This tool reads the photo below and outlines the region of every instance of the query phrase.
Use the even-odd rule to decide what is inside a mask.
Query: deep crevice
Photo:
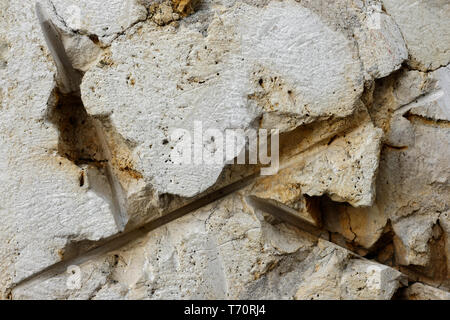
[[[423,125],[432,126],[437,126],[445,128],[449,128],[450,126],[450,121],[446,120],[439,119],[435,119],[428,117],[423,116],[414,114],[409,111],[402,116],[405,118],[409,121],[413,123],[419,123]]]
[[[122,231],[126,225],[125,200],[119,180],[114,176],[111,164],[111,154],[100,122],[89,116],[83,105],[80,87],[83,74],[75,69],[67,55],[62,39],[61,32],[54,24],[42,5],[37,1],[36,6],[36,13],[48,47],[57,66],[56,86],[49,100],[46,120],[54,125],[59,130],[59,137],[57,149],[59,155],[68,159],[78,166],[88,166],[87,177],[88,187],[92,189],[109,203],[118,229]],[[80,189],[85,185],[83,175],[83,181],[80,180]],[[98,170],[90,171],[90,167]],[[109,185],[110,190],[104,186]]]
[[[56,126],[59,132],[58,147],[58,154],[70,160],[79,166],[84,165],[95,165],[99,167],[104,167],[106,160],[103,154],[101,147],[98,142],[98,138],[93,120],[87,113],[84,107],[80,96],[73,94],[62,94],[59,89],[55,89],[55,93],[57,101],[54,105],[50,106],[47,112],[47,120]]]
[[[106,143],[102,137],[103,129],[98,120],[89,115],[84,107],[81,97],[78,93],[73,93],[63,94],[59,88],[56,88],[53,93],[56,100],[54,103],[50,103],[46,115],[46,120],[54,125],[58,130],[59,134],[57,150],[59,155],[67,159],[76,165],[81,168],[87,168],[86,173],[86,178],[83,172],[79,179],[81,189],[87,183],[89,188],[95,192],[109,203],[117,226],[120,231],[124,229],[126,222],[125,205],[120,184],[114,176],[111,166],[111,156]],[[110,185],[110,190],[105,189],[105,182]]]

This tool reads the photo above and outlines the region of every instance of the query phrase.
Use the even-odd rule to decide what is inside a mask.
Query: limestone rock
[[[302,5],[315,11],[331,28],[342,31],[350,41],[354,42],[363,66],[366,80],[385,77],[394,71],[400,68],[402,62],[408,58],[408,52],[400,31],[394,20],[382,10],[382,1],[374,0],[369,1],[351,0],[298,0]]]
[[[56,97],[53,93],[55,86],[55,67],[48,51],[37,20],[33,2],[12,1],[2,2],[0,26],[0,36],[4,50],[1,57],[5,59],[0,75],[0,86],[2,90],[0,125],[0,159],[1,203],[0,250],[2,258],[0,264],[0,296],[4,295],[7,288],[23,279],[32,275],[61,260],[66,246],[70,243],[85,240],[96,240],[112,235],[118,231],[114,218],[109,195],[110,190],[101,183],[101,190],[92,187],[92,181],[86,177],[87,171],[98,170],[79,167],[58,152],[62,134],[58,129],[58,125],[51,122],[51,114],[58,105]]]
[[[395,242],[397,258],[400,263],[405,265],[412,264],[424,266],[430,262],[430,249],[428,244],[433,234],[433,227],[441,216],[448,208],[448,194],[449,190],[448,173],[450,169],[448,140],[450,133],[446,118],[450,107],[448,103],[448,68],[444,67],[429,75],[425,81],[410,81],[424,76],[414,72],[414,78],[409,74],[400,82],[409,85],[401,87],[394,95],[407,104],[401,107],[397,104],[391,104],[395,109],[387,134],[390,146],[385,148],[381,159],[377,194],[379,198],[378,204],[381,210],[387,212],[393,224],[394,231],[398,237]],[[425,87],[428,93],[412,101],[412,92],[422,93]],[[405,87],[409,87],[411,98],[406,98]]]
[[[405,108],[420,98],[433,90],[435,83],[428,74],[418,71],[402,69],[386,78],[379,80],[374,87],[373,93],[368,92],[365,103],[366,103],[372,120],[376,126],[383,129],[385,133],[384,141],[393,146],[401,146],[404,144],[396,144],[395,140],[410,140],[412,136],[411,129],[408,123],[406,123],[402,112],[397,110]],[[391,124],[395,121],[395,125]]]
[[[97,58],[101,55],[102,51],[100,47],[101,43],[97,35],[93,34],[84,34],[76,30],[70,28],[70,21],[63,20],[60,16],[54,4],[51,0],[41,0],[36,2],[36,5],[40,7],[42,12],[51,22],[53,24],[61,39],[67,56],[73,67],[81,72],[85,72],[96,62]],[[81,12],[78,6],[72,5],[64,9],[73,15],[77,20],[81,19]]]
[[[421,283],[415,283],[406,289],[406,298],[410,300],[450,300],[450,293],[430,286],[425,285]]]
[[[40,0],[35,13],[35,1],[0,0],[0,299],[392,299],[447,299],[450,286],[450,236],[449,201],[450,81],[448,24],[449,4],[443,0],[414,1],[368,0],[110,0]],[[257,129],[268,129],[274,139],[264,144],[275,155],[279,138],[279,171],[263,177],[264,161],[249,164],[257,139],[249,135]],[[231,129],[237,133],[233,151],[223,139]],[[180,142],[192,152],[179,164]],[[247,164],[233,164],[242,155]]]
[[[237,6],[211,21],[206,38],[197,30],[188,25],[181,25],[178,30],[171,26],[161,28],[148,24],[137,26],[130,36],[119,37],[97,66],[86,73],[82,85],[83,100],[88,112],[95,117],[107,116],[112,126],[123,139],[133,146],[130,151],[129,160],[140,174],[147,185],[151,184],[158,192],[190,197],[204,191],[216,181],[223,168],[223,164],[174,166],[171,151],[176,141],[170,137],[174,129],[181,128],[193,133],[194,120],[201,121],[204,129],[213,128],[223,132],[227,129],[250,129],[262,112],[271,116],[263,118],[263,126],[270,126],[272,113],[279,119],[284,119],[276,126],[283,130],[291,129],[303,123],[332,116],[343,117],[352,113],[362,89],[359,63],[344,37],[324,26],[316,15],[294,2],[289,1],[281,3],[273,2],[262,10],[242,4]],[[216,142],[205,140],[212,150],[217,150]],[[301,27],[295,23],[300,16],[304,22]]]
[[[284,174],[285,183],[298,183],[303,193],[312,196],[329,195],[334,201],[347,202],[355,206],[369,206],[373,204],[375,196],[375,179],[377,172],[380,148],[381,130],[375,128],[371,122],[366,122],[355,128],[336,136],[325,145],[314,148],[300,155],[298,165],[283,170],[280,174]]]
[[[147,16],[147,11],[144,5],[137,0],[115,0],[106,2],[99,0],[52,0],[52,4],[56,13],[68,28],[79,33],[86,35],[94,35],[105,45],[110,44],[113,39],[137,22],[141,20],[145,20]]]
[[[79,265],[79,288],[67,289],[67,282],[72,275],[66,272],[54,277],[38,279],[13,290],[13,299],[23,299],[33,297],[99,299],[107,298],[136,299],[185,299],[189,298],[206,299],[293,299],[327,298],[338,299],[389,299],[402,283],[403,277],[398,271],[363,259],[342,248],[284,224],[271,225],[262,219],[261,213],[248,206],[242,198],[247,192],[233,195],[156,230],[143,239],[137,240],[124,249]]]
[[[450,121],[450,65],[439,69],[429,75],[429,77],[434,85],[432,87],[432,94],[424,99],[416,101],[407,112],[411,115],[414,115],[437,121]]]
[[[449,29],[450,3],[445,0],[428,0],[424,1],[410,0],[403,1],[389,0],[382,0],[386,12],[392,17],[400,28],[408,48],[410,56],[409,64],[413,67],[423,71],[434,70],[442,66],[447,66],[450,62],[450,34]]]
[[[349,299],[353,300],[358,299],[366,299],[381,300],[390,299],[400,285],[401,279],[401,274],[392,268],[363,260],[357,259],[351,259],[346,251],[333,246],[323,249],[324,251],[318,254],[319,258],[315,265],[313,265],[302,275],[304,280],[300,286],[295,296],[296,299]],[[320,242],[317,248],[321,247]],[[324,255],[325,252],[329,253]]]
[[[357,208],[344,204],[337,204],[330,201],[322,201],[321,208],[326,229],[331,232],[336,232],[344,236],[346,240],[352,242],[369,250],[379,239],[384,232],[388,217],[385,213],[379,210],[376,204],[370,207]]]
[[[171,22],[179,19],[179,14],[173,10],[182,12],[184,8],[182,3],[172,6],[172,1],[167,1],[162,3],[155,3],[150,6],[149,11],[152,16],[152,20],[159,26],[163,26]],[[179,11],[177,8],[180,6]]]
[[[175,12],[177,12],[180,14],[186,15],[191,13],[194,11],[195,7],[199,2],[199,0],[175,0],[173,1],[172,1]]]
[[[286,177],[282,174],[276,178],[263,178],[257,181],[254,189],[251,195],[258,199],[262,199],[279,207],[288,213],[300,218],[313,225],[320,226],[321,222],[320,214],[317,201],[308,197],[307,199],[302,193],[298,184],[286,183],[288,184],[281,183],[281,180]]]

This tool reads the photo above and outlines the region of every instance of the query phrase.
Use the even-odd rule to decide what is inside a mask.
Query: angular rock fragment
[[[113,0],[106,3],[101,0],[52,0],[51,4],[54,8],[55,12],[62,22],[72,31],[85,35],[95,35],[103,45],[108,45],[120,34],[137,22],[141,20],[145,20],[147,16],[147,11],[144,5],[138,0]]]
[[[252,191],[252,196],[265,201],[276,204],[287,212],[317,226],[322,225],[317,200],[309,196],[333,195],[326,188],[333,191],[333,180],[339,181],[339,191],[332,196],[341,201],[347,201],[356,206],[367,206],[372,204],[375,190],[371,186],[375,181],[379,151],[379,144],[381,136],[381,131],[374,128],[368,117],[367,113],[363,108],[357,114],[346,121],[328,121],[311,125],[311,130],[307,127],[303,127],[282,137],[281,149],[282,153],[281,170],[278,174],[258,179]],[[338,167],[332,172],[350,177],[360,176],[355,171],[358,166],[353,161],[359,162],[358,157],[354,158],[352,150],[358,149],[364,153],[365,161],[375,161],[370,169],[363,163],[366,168],[361,173],[366,176],[361,182],[361,176],[356,183],[357,188],[364,189],[365,204],[361,202],[361,195],[355,197],[345,193],[345,185],[349,189],[355,187],[341,178],[330,176],[326,184],[321,186],[317,192],[308,195],[308,190],[314,189],[326,171],[321,167],[312,173],[304,170],[312,165],[319,165],[317,159],[326,158],[328,166],[332,164]],[[354,213],[356,225],[360,228],[360,236],[364,246],[369,247],[379,238],[387,221],[386,216],[371,208],[358,210],[349,210]],[[330,214],[326,220],[331,222],[340,215],[332,209],[324,211]],[[365,149],[357,143],[362,136],[373,148]],[[339,150],[347,150],[345,156],[339,158]],[[290,147],[295,139],[299,139],[294,147]],[[365,228],[374,228],[367,234]],[[362,122],[358,128],[353,126]],[[340,162],[349,164],[339,166]],[[319,181],[314,181],[314,174]],[[354,236],[348,240],[356,240]],[[371,134],[375,136],[372,141]],[[342,140],[347,142],[338,143]]]
[[[266,179],[277,179],[284,184],[292,184],[301,189],[301,193],[310,196],[320,196],[326,194],[336,201],[347,202],[355,206],[371,206],[375,198],[375,179],[377,172],[379,158],[381,135],[381,130],[374,127],[367,114],[362,110],[363,118],[360,125],[337,133],[323,144],[319,144],[312,148],[290,158],[288,162],[280,172],[278,176],[270,177]]]
[[[378,209],[376,204],[370,207],[359,208],[355,208],[345,204],[339,204],[328,201],[322,201],[321,206],[322,214],[326,229],[331,232],[336,232],[342,235],[347,240],[363,247],[369,249],[377,242],[383,233],[388,219],[386,215]]]
[[[41,0],[36,2],[36,7],[40,7],[41,16],[45,15],[44,19],[50,22],[46,23],[57,33],[57,37],[61,40],[65,52],[64,55],[68,58],[74,69],[79,71],[81,73],[86,72],[96,61],[102,52],[101,45],[97,35],[93,34],[84,34],[76,30],[70,28],[70,21],[63,20],[59,15],[56,8],[51,0]],[[77,6],[72,5],[65,9],[74,15],[76,19],[80,19],[81,13],[77,8]]]
[[[368,80],[385,77],[401,67],[402,62],[408,58],[408,52],[400,31],[394,20],[382,10],[382,1],[336,0],[298,0],[302,5],[312,10],[316,13],[332,28],[341,31],[350,41],[354,42],[363,66],[366,80]]]
[[[409,115],[417,116],[439,122],[450,122],[450,65],[439,69],[429,75],[430,80],[433,84],[431,91],[432,91],[429,97],[425,97],[412,104],[408,111]]]
[[[430,264],[431,254],[430,243],[437,223],[442,219],[447,219],[443,213],[448,210],[448,198],[449,190],[448,174],[450,170],[448,141],[450,137],[450,128],[446,119],[450,106],[448,102],[448,68],[446,67],[426,75],[415,72],[406,74],[405,78],[397,83],[404,83],[397,91],[394,87],[393,96],[407,104],[392,103],[393,100],[386,100],[394,111],[390,124],[386,128],[389,145],[383,150],[380,166],[380,173],[377,186],[378,207],[389,215],[396,237],[394,242],[396,249],[397,262],[404,265],[415,265],[426,266]],[[416,96],[426,88],[425,95],[415,98],[413,92]],[[410,98],[405,97],[410,94]]]
[[[296,293],[295,298],[301,300],[335,299],[350,300],[360,299],[383,300],[390,299],[400,286],[404,279],[399,272],[392,268],[365,260],[359,259],[352,259],[352,255],[347,251],[337,246],[319,242],[318,246],[316,247],[318,259],[302,275],[302,282]]]
[[[373,204],[375,197],[375,179],[378,166],[381,135],[381,131],[373,127],[372,122],[365,124],[351,132],[347,133],[333,141],[323,152],[317,152],[314,150],[309,153],[304,155],[305,161],[305,165],[300,171],[292,172],[292,177],[300,182],[303,192],[311,196],[316,196],[328,194],[330,198],[336,201],[348,202],[355,206],[369,206]],[[318,172],[320,172],[320,176],[316,177]]]
[[[420,283],[414,283],[406,289],[404,294],[406,299],[411,300],[450,300],[450,294],[449,292]]]
[[[262,178],[256,182],[255,188],[252,193],[252,196],[259,200],[264,200],[263,202],[273,204],[283,210],[315,226],[321,226],[321,219],[317,201],[308,197],[304,197],[298,184],[282,183],[275,178]],[[284,178],[284,176],[282,175],[277,178]]]
[[[366,103],[372,120],[376,126],[383,129],[385,133],[384,140],[389,144],[395,146],[401,146],[401,144],[396,144],[390,139],[408,139],[411,134],[402,112],[397,110],[407,106],[412,103],[417,99],[433,90],[435,84],[428,74],[419,71],[402,69],[386,78],[380,80],[375,84],[373,95],[369,94],[369,99]],[[397,130],[399,125],[405,127],[405,130]],[[399,122],[392,126],[391,122]]]
[[[327,118],[331,116],[343,117],[352,114],[362,90],[362,79],[360,63],[355,56],[357,53],[351,42],[339,31],[335,31],[324,23],[320,16],[295,2],[288,1],[279,3],[271,2],[261,10],[250,9],[244,14],[238,14],[236,18],[240,21],[237,27],[238,34],[241,38],[241,51],[253,83],[249,97],[256,102],[259,107],[263,108],[264,113],[261,126],[269,128],[279,128],[284,131],[289,131],[302,124],[311,122],[316,119]],[[298,24],[299,18],[303,23]]]
[[[271,3],[261,10],[244,4],[237,5],[211,21],[206,37],[192,26],[185,24],[176,29],[172,26],[162,28],[149,24],[138,25],[126,36],[119,37],[111,46],[111,51],[105,54],[98,65],[85,75],[82,85],[83,100],[89,113],[96,117],[107,117],[111,126],[130,146],[129,161],[134,164],[133,169],[141,174],[143,185],[151,185],[158,192],[190,197],[204,191],[216,181],[223,168],[223,164],[203,164],[174,165],[171,152],[177,143],[170,136],[176,128],[194,132],[195,121],[201,121],[203,130],[214,128],[224,133],[226,129],[252,129],[263,112],[263,127],[291,130],[301,124],[331,117],[343,117],[352,113],[362,90],[361,70],[354,53],[343,36],[323,25],[317,16],[297,3],[290,1],[281,3]],[[215,154],[222,149],[218,142],[203,141]],[[281,119],[276,125],[269,119]],[[303,22],[301,26],[296,23],[300,16]],[[260,31],[269,28],[266,33]]]
[[[411,0],[400,1],[394,0],[382,0],[386,12],[391,16],[400,28],[408,48],[410,57],[409,63],[412,67],[423,71],[434,70],[442,66],[447,66],[450,62],[450,34],[449,30],[450,26],[450,3],[446,0],[427,0],[423,1]]]

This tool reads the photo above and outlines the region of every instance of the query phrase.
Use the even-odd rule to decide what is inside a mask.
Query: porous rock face
[[[194,1],[127,0],[101,1],[41,0],[36,8],[36,1],[0,0],[0,289],[1,299],[393,299],[449,299],[450,280],[450,182],[450,71],[449,6],[447,1],[334,0]],[[224,135],[232,129],[248,137],[237,141],[232,152],[221,153],[224,142],[209,134],[202,137],[203,157],[220,158],[218,162],[177,163],[173,155],[182,136],[174,137],[174,132],[194,133],[200,128]],[[251,158],[251,131],[265,129],[279,140],[279,170],[270,175],[261,175],[263,163],[235,164],[235,157]],[[189,139],[187,145],[197,148]]]

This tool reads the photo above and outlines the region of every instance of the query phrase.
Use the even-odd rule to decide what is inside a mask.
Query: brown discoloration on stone
[[[60,259],[61,260],[63,260],[64,259],[65,251],[64,249],[59,249],[57,253]]]
[[[429,126],[439,127],[446,128],[450,128],[450,121],[442,120],[437,120],[428,118],[410,113],[409,112],[404,115],[404,117],[414,124],[419,124]]]
[[[68,159],[78,165],[87,164],[93,164],[100,165],[105,159],[98,141],[97,134],[92,120],[85,110],[80,97],[76,95],[63,95],[56,89],[55,94],[57,103],[49,107],[47,114],[47,120],[54,124],[58,129],[59,133],[58,150],[59,155]]]
[[[107,48],[103,54],[100,60],[99,61],[99,66],[102,67],[110,67],[114,65],[114,61],[113,61],[111,56],[112,56],[110,48]]]
[[[143,178],[142,174],[135,170],[131,168],[127,165],[123,166],[121,166],[120,165],[119,170],[126,173],[131,177],[134,179],[138,180]]]
[[[404,266],[399,266],[399,270],[411,279],[429,284],[435,286],[441,286],[445,288],[450,288],[450,270],[448,270],[447,259],[447,254],[445,242],[446,234],[442,233],[439,237],[430,239],[429,242],[429,249],[430,257],[426,266],[418,266],[414,265]],[[401,245],[397,245],[402,241],[397,241],[394,237],[395,252],[396,256],[401,254]]]
[[[7,56],[9,48],[9,44],[1,39],[0,40],[0,69],[2,69],[6,68],[7,64]]]
[[[172,3],[174,11],[182,15],[182,16],[186,16],[193,13],[195,10],[196,5],[201,1],[199,0],[172,0]]]
[[[167,1],[156,3],[154,3],[149,7],[149,11],[151,15],[151,20],[160,26],[171,24],[177,27],[177,22],[181,17],[185,17],[191,14],[195,11],[195,7],[200,0],[168,0]]]
[[[138,180],[143,178],[142,174],[136,170],[134,162],[131,158],[131,153],[135,146],[134,142],[127,141],[119,134],[118,134],[108,116],[97,118],[99,120],[103,129],[111,154],[111,165],[120,182],[126,185],[131,180]]]

